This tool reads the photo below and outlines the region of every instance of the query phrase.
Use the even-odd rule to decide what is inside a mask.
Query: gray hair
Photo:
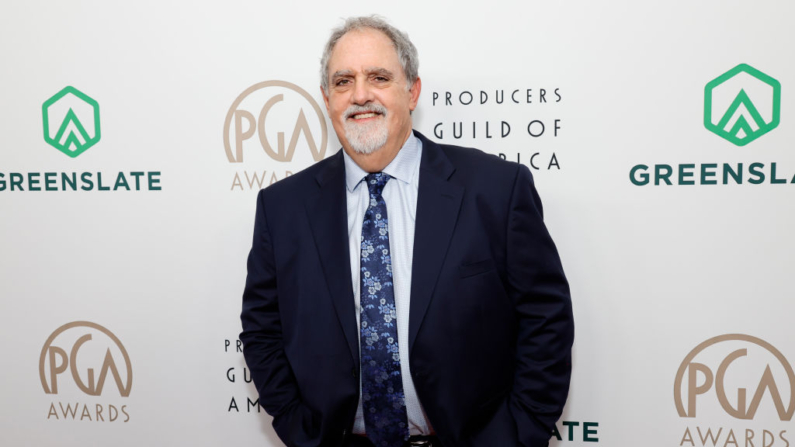
[[[347,19],[343,25],[333,30],[326,45],[321,61],[321,87],[328,96],[328,86],[329,76],[328,72],[329,60],[336,44],[342,36],[351,31],[369,28],[383,32],[393,43],[407,80],[407,88],[410,89],[418,78],[419,59],[416,48],[409,39],[408,35],[389,24],[383,19],[377,16],[352,17]]]

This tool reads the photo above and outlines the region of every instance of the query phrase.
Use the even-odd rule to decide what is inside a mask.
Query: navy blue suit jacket
[[[435,431],[445,447],[546,446],[566,400],[570,378],[573,325],[569,289],[556,248],[544,224],[541,204],[528,168],[476,150],[437,144],[416,133],[423,143],[416,217],[409,328],[409,348],[410,368],[418,396]],[[345,446],[350,435],[359,398],[359,343],[350,268],[343,154],[337,154],[259,192],[252,250],[249,256],[242,315],[244,354],[264,409],[272,416],[275,431],[288,446]]]

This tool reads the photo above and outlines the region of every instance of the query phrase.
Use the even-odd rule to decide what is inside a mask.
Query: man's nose
[[[364,105],[373,100],[372,91],[366,80],[360,80],[355,83],[352,99],[353,103],[359,105]]]

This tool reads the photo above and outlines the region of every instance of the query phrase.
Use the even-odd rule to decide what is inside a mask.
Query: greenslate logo
[[[95,100],[71,86],[67,86],[43,103],[42,108],[44,138],[47,143],[69,156],[75,158],[99,142],[101,136],[100,123],[99,105]]]
[[[780,121],[781,85],[777,80],[746,64],[740,64],[708,83],[705,88],[704,125],[710,131],[738,146],[744,146],[777,127]]]

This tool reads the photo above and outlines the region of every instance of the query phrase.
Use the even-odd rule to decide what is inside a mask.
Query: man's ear
[[[409,91],[410,93],[410,110],[412,111],[416,108],[420,94],[421,90],[421,78],[417,77],[416,81],[413,84]]]
[[[320,87],[321,93],[324,101],[327,112],[328,113],[330,113],[329,108],[329,99],[325,91],[321,85]]]

